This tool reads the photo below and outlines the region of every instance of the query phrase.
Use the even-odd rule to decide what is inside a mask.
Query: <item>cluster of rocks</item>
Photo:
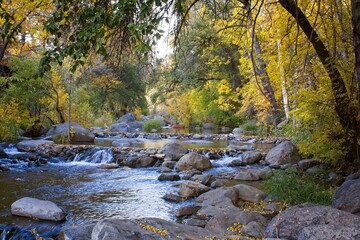
[[[360,188],[360,174],[349,176],[336,193],[332,207],[309,204],[296,205],[284,210],[280,204],[255,187],[245,184],[238,184],[226,187],[224,183],[227,178],[246,181],[256,181],[267,178],[279,169],[293,167],[301,171],[311,172],[315,168],[321,166],[319,162],[305,159],[303,161],[295,145],[288,141],[283,141],[266,154],[247,145],[243,146],[232,146],[221,152],[203,151],[205,150],[190,151],[178,143],[168,143],[160,150],[154,149],[112,148],[113,161],[102,165],[105,168],[124,166],[132,168],[156,166],[159,173],[159,181],[182,181],[177,184],[178,188],[177,192],[165,195],[164,199],[177,202],[194,198],[193,204],[179,208],[175,213],[181,223],[175,223],[155,218],[133,219],[103,219],[96,223],[84,226],[72,227],[63,231],[60,239],[196,239],[223,238],[236,239],[255,238],[306,239],[360,239],[359,220],[360,204],[355,196],[359,196]],[[12,207],[13,214],[51,220],[62,220],[65,215],[56,207],[51,204],[42,202],[34,203],[34,199],[26,198],[14,203]],[[67,157],[88,152],[93,146],[77,146],[55,145],[48,142],[44,145],[40,144],[33,147],[23,144],[24,148],[41,157],[51,157],[63,155]],[[229,166],[238,167],[236,172],[223,174],[203,174],[217,162],[209,159],[216,159],[225,154],[234,153],[240,155],[227,164]],[[29,201],[32,206],[41,206],[40,210],[29,206]],[[52,217],[42,216],[44,212]]]

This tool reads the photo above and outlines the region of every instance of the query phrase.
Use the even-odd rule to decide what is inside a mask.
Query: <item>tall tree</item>
[[[357,82],[357,89],[359,112],[360,110],[360,0],[352,0],[352,13],[353,33],[354,50],[355,54],[355,78]]]

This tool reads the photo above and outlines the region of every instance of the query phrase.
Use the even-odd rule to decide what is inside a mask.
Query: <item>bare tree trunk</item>
[[[279,2],[285,10],[287,10],[295,19],[297,23],[301,28],[314,48],[331,81],[332,89],[335,101],[335,110],[338,116],[344,132],[344,136],[348,146],[350,145],[347,156],[347,160],[354,160],[359,158],[359,147],[357,140],[360,135],[359,127],[359,123],[357,119],[358,114],[358,110],[352,103],[346,88],[345,83],[335,62],[335,59],[330,54],[327,48],[318,35],[316,31],[312,26],[305,15],[300,8],[299,8],[294,0],[279,0]]]
[[[284,68],[283,68],[281,60],[282,60],[282,57],[280,49],[281,49],[281,44],[280,40],[277,40],[278,57],[280,76],[282,93],[283,105],[286,119],[284,120],[288,121],[290,117],[290,112],[288,96],[288,92],[286,88],[286,84],[284,72]]]

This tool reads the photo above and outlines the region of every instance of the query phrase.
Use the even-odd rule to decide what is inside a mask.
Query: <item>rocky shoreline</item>
[[[288,208],[271,196],[267,196],[263,191],[247,184],[237,184],[230,186],[225,186],[224,182],[229,179],[240,181],[258,181],[272,176],[274,171],[291,167],[295,168],[299,171],[308,171],[320,165],[318,162],[301,158],[295,145],[285,140],[269,140],[265,143],[278,143],[269,152],[251,148],[247,146],[229,146],[225,149],[208,149],[204,148],[190,149],[183,148],[181,144],[170,142],[160,149],[152,148],[115,147],[106,148],[90,145],[60,145],[44,140],[29,140],[21,142],[17,145],[18,149],[24,151],[23,155],[14,157],[11,161],[22,159],[31,166],[44,164],[55,159],[70,161],[97,159],[100,167],[105,169],[118,168],[134,168],[155,167],[159,173],[158,181],[174,181],[177,185],[177,193],[164,195],[164,199],[177,202],[187,199],[194,199],[193,204],[179,208],[174,214],[178,219],[179,223],[171,222],[155,218],[131,219],[103,219],[96,223],[83,226],[69,227],[61,231],[57,239],[171,239],[289,239],[360,239],[358,210],[360,206],[349,197],[344,198],[353,192],[354,186],[360,185],[358,174],[350,177],[341,185],[333,201],[333,207],[310,204],[306,203]],[[203,173],[225,155],[235,157],[227,166],[237,168],[235,172],[213,174]],[[208,140],[229,138],[229,134],[205,138],[194,138]],[[260,142],[265,140],[250,138],[247,142]],[[102,161],[105,155],[107,162]],[[352,208],[347,207],[351,202]],[[105,154],[111,154],[111,158]]]

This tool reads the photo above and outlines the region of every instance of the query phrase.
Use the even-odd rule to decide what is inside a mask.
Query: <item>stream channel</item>
[[[0,159],[1,162],[9,162],[10,171],[0,172],[0,224],[16,224],[21,226],[36,225],[54,225],[59,226],[81,225],[95,222],[100,219],[113,217],[120,218],[131,218],[154,217],[172,221],[176,221],[174,214],[175,209],[186,204],[191,204],[193,200],[188,200],[181,203],[174,203],[163,200],[162,196],[168,193],[176,193],[177,189],[175,185],[180,182],[160,181],[156,180],[160,174],[155,167],[130,169],[121,167],[116,169],[98,169],[98,164],[76,161],[69,162],[56,159],[50,159],[48,164],[29,168],[26,163],[11,164],[10,160]],[[68,213],[66,221],[61,223],[54,223],[13,216],[10,211],[12,203],[23,197],[32,197],[52,201]],[[237,142],[221,141],[215,141],[199,144],[192,142],[183,142],[185,148],[225,148],[230,144],[239,145],[250,144]],[[228,171],[236,171],[236,168],[226,167],[233,158],[226,156],[218,160],[212,160],[214,168],[205,172],[215,174]],[[151,147],[160,148],[171,140],[146,140],[142,139],[139,147],[146,148]],[[8,155],[17,154],[19,150],[14,146],[10,146],[4,150]],[[254,148],[268,149],[274,145],[268,144],[258,144],[250,143]],[[106,146],[106,140],[102,140],[99,144]]]

